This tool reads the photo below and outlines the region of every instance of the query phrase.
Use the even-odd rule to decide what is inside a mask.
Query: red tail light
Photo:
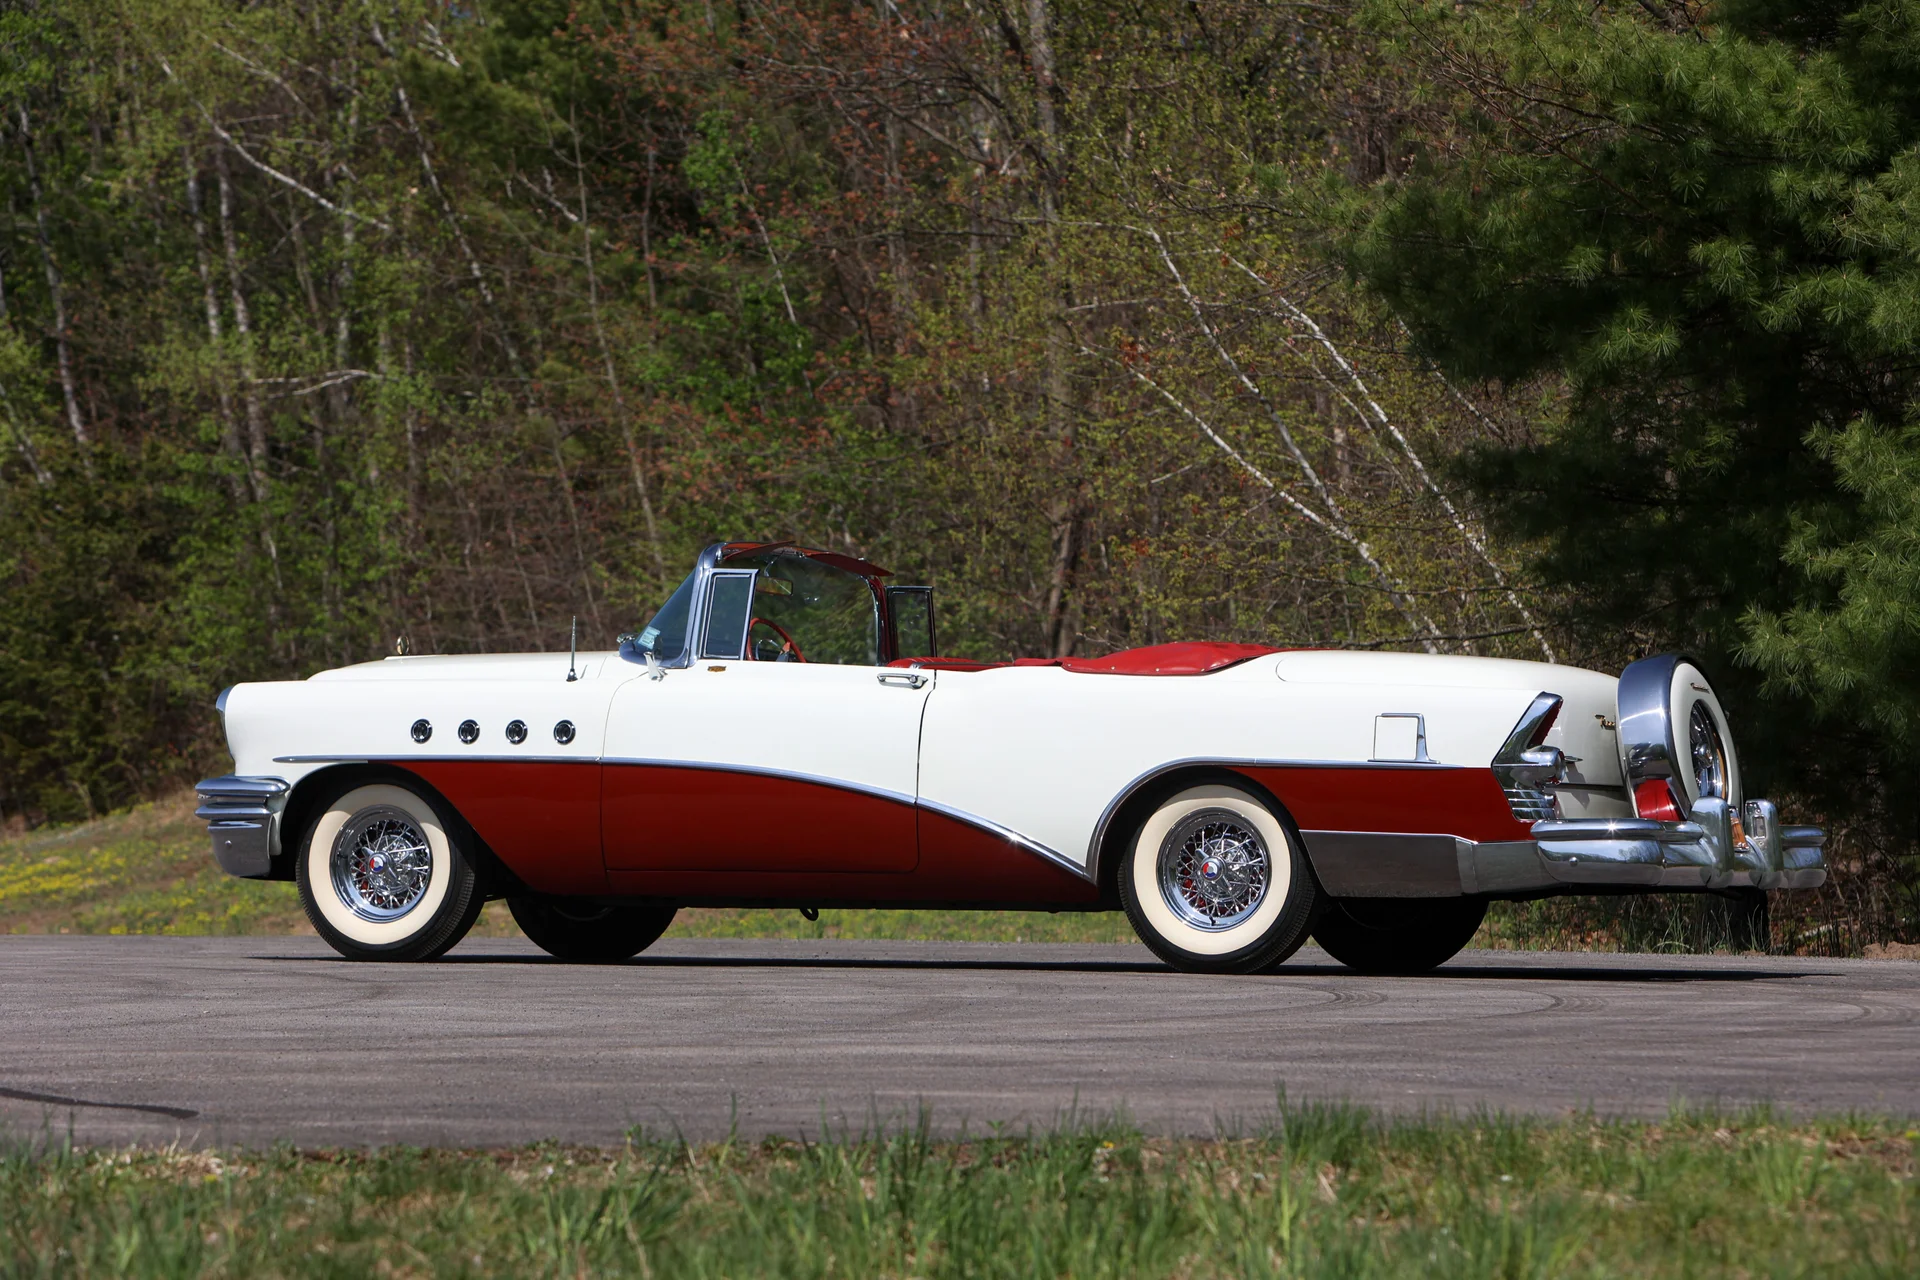
[[[1638,783],[1634,791],[1634,801],[1637,814],[1640,818],[1663,821],[1681,821],[1685,817],[1668,780],[1663,778],[1645,778]]]

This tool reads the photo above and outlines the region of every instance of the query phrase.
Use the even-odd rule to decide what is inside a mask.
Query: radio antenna
[[[567,682],[575,682],[579,678],[576,670],[577,640],[577,615],[572,618],[570,633],[569,670],[566,678]]]

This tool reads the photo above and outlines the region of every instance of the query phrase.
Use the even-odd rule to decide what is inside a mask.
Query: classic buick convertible
[[[846,555],[785,543],[712,545],[646,627],[608,653],[392,657],[292,681],[235,685],[218,699],[237,772],[199,785],[218,863],[235,876],[295,881],[314,928],[348,958],[410,960],[437,957],[462,939],[486,900],[502,896],[531,940],[566,960],[624,960],[656,940],[683,904],[813,908],[861,905],[1125,911],[1144,943],[1180,970],[1250,973],[1278,967],[1308,936],[1359,970],[1415,972],[1441,964],[1469,940],[1490,901],[1566,894],[1818,886],[1826,877],[1818,828],[1782,825],[1768,800],[1746,798],[1726,716],[1705,675],[1683,656],[1648,657],[1615,677],[1576,668],[1496,659],[1195,643],[1162,645],[1099,657],[986,663],[937,657],[931,588],[890,585],[886,570]]]

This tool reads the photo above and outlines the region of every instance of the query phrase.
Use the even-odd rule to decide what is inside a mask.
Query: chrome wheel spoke
[[[1270,858],[1263,839],[1240,814],[1223,808],[1198,811],[1176,825],[1162,844],[1158,867],[1162,896],[1173,913],[1193,927],[1213,931],[1232,927],[1252,915],[1263,902],[1270,879]]]
[[[395,807],[379,806],[359,812],[344,825],[335,842],[331,860],[332,881],[339,900],[357,915],[376,923],[397,919],[409,912],[423,899],[432,878],[433,851],[423,831],[410,816]]]

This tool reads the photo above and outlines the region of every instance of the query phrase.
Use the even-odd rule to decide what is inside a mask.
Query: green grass
[[[616,1151],[542,1146],[499,1152],[82,1150],[18,1145],[0,1160],[0,1274],[11,1276],[651,1276],[1204,1277],[1911,1276],[1920,1271],[1915,1130],[1863,1118],[1795,1125],[1767,1112],[1676,1115],[1661,1124],[1500,1118],[1383,1120],[1363,1110],[1334,1106],[1283,1108],[1278,1121],[1253,1135],[1195,1142],[1149,1139],[1123,1124],[1076,1127],[1045,1135],[936,1140],[922,1129],[809,1144],[786,1141],[690,1146],[639,1139]]]
[[[214,863],[204,823],[193,818],[194,798],[190,793],[86,823],[41,829],[0,839],[0,932],[33,932],[171,934],[282,934],[308,930],[292,886],[241,881],[223,874]]]

